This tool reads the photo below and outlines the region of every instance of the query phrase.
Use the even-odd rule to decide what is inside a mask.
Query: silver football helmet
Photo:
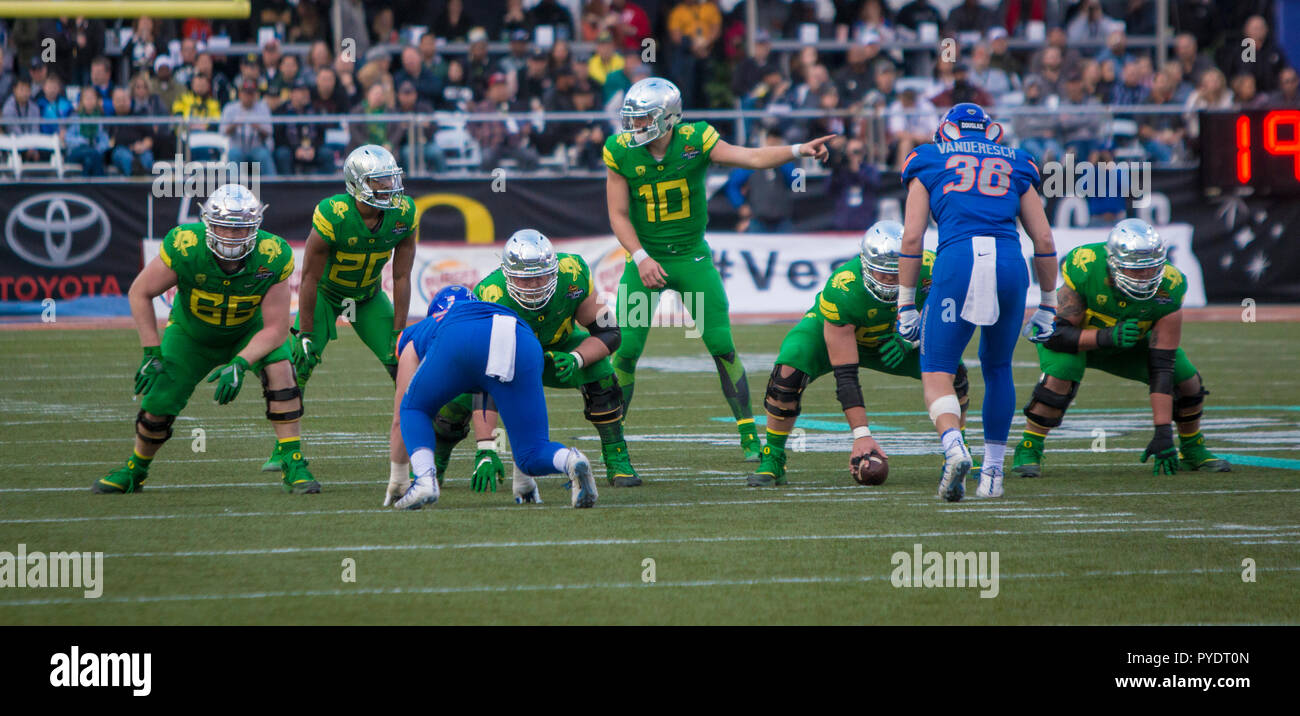
[[[1169,250],[1153,226],[1140,219],[1131,218],[1120,221],[1111,231],[1107,239],[1107,264],[1113,281],[1124,293],[1137,300],[1146,300],[1154,297],[1163,278],[1163,268],[1167,261]]]
[[[892,302],[897,299],[898,291],[897,277],[893,283],[883,282],[873,274],[878,272],[897,276],[899,269],[899,260],[903,230],[903,226],[899,221],[883,220],[875,223],[864,234],[860,242],[860,258],[864,283],[870,292],[880,300],[886,302]]]
[[[352,151],[344,161],[343,172],[347,192],[357,201],[381,209],[391,209],[400,207],[403,193],[402,176],[403,172],[390,151],[378,145],[363,145]]]
[[[225,184],[214,190],[201,208],[201,217],[205,226],[206,242],[209,249],[220,258],[230,260],[240,260],[253,251],[266,206],[247,188],[238,184]]]
[[[627,90],[621,111],[621,131],[629,135],[628,147],[636,147],[647,144],[658,138],[669,134],[682,117],[682,102],[680,90],[671,81],[653,77],[638,81]]]
[[[557,254],[548,238],[536,230],[524,229],[514,233],[507,241],[502,256],[502,269],[509,294],[522,307],[529,310],[536,310],[546,305],[554,294],[557,286],[559,262]]]

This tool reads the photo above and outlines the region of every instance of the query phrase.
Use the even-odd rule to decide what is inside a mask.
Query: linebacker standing
[[[251,371],[261,376],[268,417],[275,427],[284,490],[296,493],[317,493],[321,490],[303,459],[300,441],[301,393],[294,380],[287,342],[291,295],[286,280],[293,271],[293,253],[284,239],[259,229],[265,207],[247,188],[229,183],[213,191],[202,209],[202,222],[176,226],[163,240],[158,257],[145,267],[129,289],[130,305],[145,355],[135,377],[136,393],[144,397],[136,422],[135,450],[124,466],[93,483],[92,492],[106,494],[140,491],[156,452],[172,436],[172,424],[203,377],[217,384],[214,398],[223,405],[235,399]],[[177,290],[165,332],[160,342],[151,301],[175,285]]]
[[[724,395],[736,421],[746,461],[758,460],[761,446],[754,423],[746,374],[736,352],[730,326],[728,298],[704,237],[707,221],[706,173],[710,162],[755,170],[776,168],[800,156],[824,160],[829,152],[824,145],[833,135],[822,137],[801,145],[742,148],[721,140],[716,130],[706,122],[682,123],[682,104],[679,89],[666,79],[648,78],[638,82],[628,90],[622,109],[622,132],[607,138],[603,155],[607,168],[607,204],[612,230],[629,256],[620,283],[621,299],[651,308],[657,303],[654,293],[663,288],[700,295],[701,315],[692,316],[701,325],[703,342],[716,363]],[[614,369],[623,392],[623,411],[625,416],[633,394],[636,364],[642,354],[649,331],[649,309],[644,326],[620,320],[622,343],[614,357]],[[632,315],[625,305],[619,307],[625,316]]]

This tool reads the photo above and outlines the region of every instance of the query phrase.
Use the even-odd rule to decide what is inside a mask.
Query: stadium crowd
[[[1071,153],[1080,158],[1106,158],[1120,151],[1164,164],[1194,161],[1197,149],[1196,110],[1300,105],[1300,79],[1271,33],[1274,0],[1169,0],[1173,47],[1162,68],[1150,43],[1131,43],[1156,34],[1155,3],[1150,0],[891,0],[758,0],[756,42],[747,53],[744,0],[493,0],[421,2],[410,0],[253,0],[250,20],[83,19],[0,20],[0,131],[56,135],[65,157],[87,175],[148,175],[153,163],[184,150],[190,132],[218,132],[225,137],[229,161],[260,161],[263,175],[334,173],[348,150],[368,142],[388,147],[409,167],[436,173],[453,168],[490,170],[504,161],[527,171],[545,166],[602,172],[601,150],[611,119],[547,120],[552,112],[614,112],[629,85],[647,76],[665,76],[680,86],[687,110],[754,109],[743,122],[717,124],[728,139],[756,144],[771,136],[788,142],[835,132],[848,138],[831,165],[832,183],[848,190],[869,182],[879,168],[897,167],[913,146],[930,140],[943,107],[974,100],[1007,123],[1013,141],[1043,161]],[[437,137],[448,128],[458,144],[476,149],[469,162]],[[95,117],[170,117],[155,123],[96,123]],[[79,124],[17,124],[13,119],[92,119]],[[342,122],[297,122],[287,118],[347,114]],[[254,43],[256,53],[229,54],[231,43]],[[773,40],[799,40],[798,50],[775,50]],[[1254,40],[1252,61],[1243,60],[1243,39]],[[465,112],[502,117],[456,122]],[[412,112],[420,121],[373,119]],[[844,42],[842,49],[823,49],[816,41]],[[1012,40],[1030,40],[1031,50],[1012,47]]]

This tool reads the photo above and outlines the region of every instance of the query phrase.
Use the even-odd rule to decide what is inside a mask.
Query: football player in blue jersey
[[[415,509],[436,502],[440,492],[433,455],[436,439],[433,422],[442,405],[464,393],[483,393],[491,397],[508,433],[515,464],[520,468],[514,489],[517,502],[540,502],[534,476],[561,473],[570,477],[572,506],[587,509],[596,503],[597,491],[589,460],[577,450],[549,440],[549,428],[542,383],[543,357],[541,346],[530,328],[505,306],[474,299],[465,287],[449,287],[435,297],[430,317],[403,331],[399,340],[399,376],[411,375],[398,405],[401,438],[406,447],[415,479],[393,506],[400,509]],[[448,301],[448,294],[459,296]]]
[[[901,177],[908,190],[899,267],[898,332],[905,338],[919,341],[924,400],[943,444],[944,462],[938,492],[946,501],[959,501],[965,494],[964,480],[973,462],[959,430],[961,409],[951,384],[976,326],[981,327],[979,355],[985,388],[982,412],[985,448],[977,494],[982,497],[1002,496],[1004,454],[1016,399],[1010,361],[1023,320],[1029,278],[1021,252],[1016,219],[1020,219],[1034,247],[1034,267],[1040,288],[1040,303],[1025,332],[1031,341],[1044,342],[1053,331],[1057,262],[1051,229],[1035,186],[1041,181],[1038,167],[1026,152],[999,144],[1003,129],[978,105],[961,102],[945,113],[932,143],[915,148],[905,161]],[[932,214],[938,227],[938,242],[931,287],[921,315],[914,305],[922,254],[924,234]]]

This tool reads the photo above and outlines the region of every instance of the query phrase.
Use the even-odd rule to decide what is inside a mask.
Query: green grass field
[[[657,329],[642,364],[628,430],[631,455],[647,484],[635,489],[602,488],[595,510],[571,510],[559,476],[541,479],[543,506],[514,506],[507,481],[498,494],[474,495],[467,484],[473,445],[459,447],[440,501],[433,509],[401,514],[380,507],[387,478],[387,427],[391,417],[391,382],[347,327],[311,382],[304,448],[325,491],[312,497],[282,494],[277,477],[257,471],[273,443],[259,391],[250,386],[232,406],[216,406],[209,385],[200,388],[153,467],[145,492],[122,496],[92,496],[89,485],[129,455],[136,406],[129,394],[140,351],[133,331],[0,331],[0,455],[8,468],[0,490],[0,551],[103,551],[103,597],[88,601],[78,589],[0,588],[0,624],[612,624],[941,624],[1263,624],[1300,622],[1300,382],[1294,371],[1300,324],[1193,323],[1184,329],[1184,345],[1210,388],[1205,429],[1212,450],[1235,456],[1236,472],[1155,477],[1137,459],[1150,434],[1146,387],[1090,373],[1062,429],[1050,438],[1044,479],[1007,479],[1006,498],[948,504],[935,497],[939,458],[915,381],[863,372],[862,384],[877,436],[891,455],[891,476],[884,487],[855,487],[847,474],[847,435],[829,378],[808,388],[801,435],[792,437],[789,487],[750,489],[710,359],[678,329]],[[998,597],[981,600],[978,588],[894,588],[892,554],[927,550],[999,553]],[[577,392],[548,392],[553,437],[597,457],[600,451]],[[756,408],[786,325],[737,327]],[[1015,371],[1021,404],[1038,375],[1030,345],[1020,343]],[[978,447],[981,374],[972,368],[972,443]],[[191,451],[195,428],[206,431],[206,452]],[[1256,581],[1242,581],[1246,558],[1256,564]],[[343,581],[345,559],[355,560],[355,582]],[[645,559],[653,559],[656,582],[643,582]],[[1094,452],[1096,430],[1105,430],[1105,452]]]

